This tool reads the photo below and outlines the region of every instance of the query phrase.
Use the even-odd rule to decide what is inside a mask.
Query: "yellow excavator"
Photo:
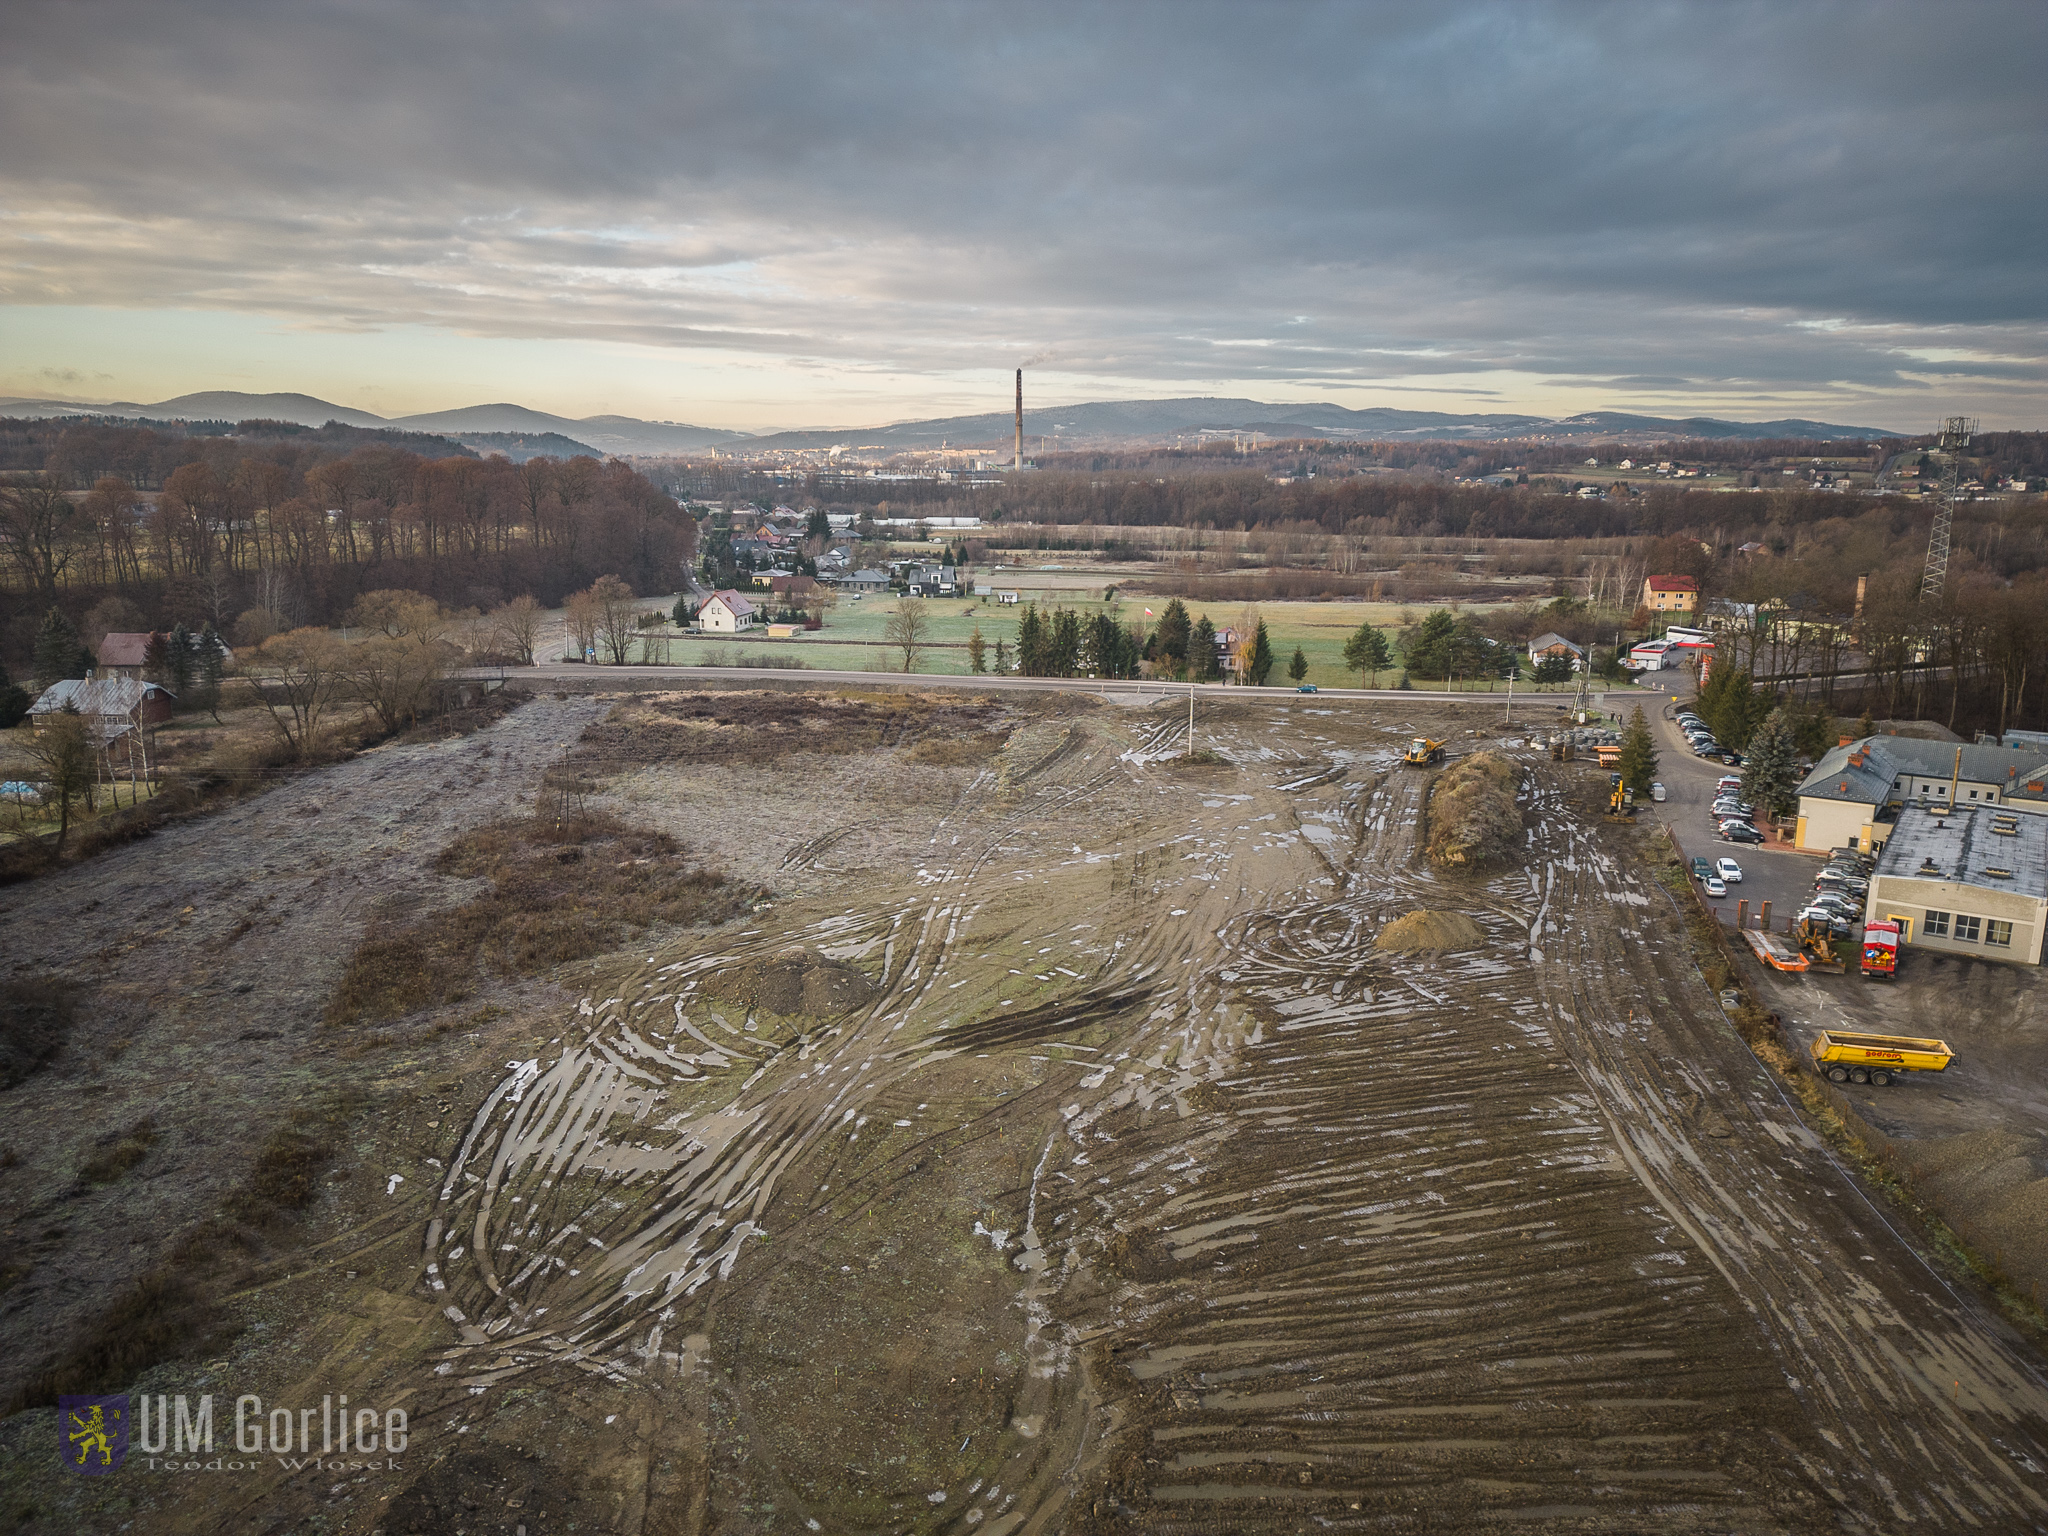
[[[1442,762],[1445,756],[1445,742],[1418,735],[1402,757],[1403,764],[1411,766],[1425,766]]]
[[[1610,820],[1630,820],[1636,815],[1635,791],[1623,783],[1621,775],[1617,773],[1610,776],[1610,798],[1606,814]]]

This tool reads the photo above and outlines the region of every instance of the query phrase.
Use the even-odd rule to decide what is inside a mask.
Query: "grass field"
[[[1341,656],[1346,639],[1363,623],[1374,623],[1394,639],[1406,619],[1419,620],[1427,605],[1358,601],[1263,602],[1254,608],[1190,605],[1193,620],[1206,615],[1218,629],[1242,624],[1248,611],[1266,622],[1277,661],[1270,682],[1285,683],[1288,661],[1298,645],[1309,664],[1305,681],[1323,687],[1359,686],[1370,680],[1347,670]],[[707,655],[722,654],[732,661],[791,656],[816,669],[895,670],[901,667],[901,653],[883,643],[884,630],[901,600],[892,595],[871,595],[856,601],[843,598],[826,613],[824,629],[791,639],[707,639],[671,630],[670,660],[680,665],[704,664]],[[967,642],[977,626],[986,642],[991,669],[998,639],[1013,645],[1020,607],[976,597],[925,600],[931,637],[916,670],[929,673],[969,673]],[[1063,604],[1087,619],[1105,610],[1125,622],[1155,623],[1166,602],[1158,598],[1103,600],[1102,593],[1113,573],[1004,570],[994,573],[997,583],[1043,605]],[[1483,616],[1501,605],[1473,605],[1460,610]],[[1398,668],[1379,677],[1380,685],[1392,685],[1401,676]],[[1442,687],[1444,681],[1416,678],[1415,686]],[[1488,692],[1487,683],[1458,685]],[[1516,690],[1538,691],[1525,679]]]

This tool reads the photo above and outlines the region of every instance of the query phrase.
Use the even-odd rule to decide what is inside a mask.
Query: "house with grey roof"
[[[1823,755],[1800,786],[1796,847],[1817,851],[1849,845],[1872,849],[1884,844],[1905,808],[1937,809],[1998,805],[2028,815],[2048,815],[2048,753],[2037,748],[1940,742],[1885,735],[1843,743]]]

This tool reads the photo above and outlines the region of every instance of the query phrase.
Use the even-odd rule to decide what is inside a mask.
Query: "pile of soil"
[[[1486,939],[1483,930],[1472,918],[1460,913],[1417,909],[1385,926],[1376,940],[1378,949],[1399,953],[1437,953],[1478,947]]]
[[[1515,764],[1495,752],[1480,752],[1455,764],[1436,781],[1428,806],[1427,854],[1439,866],[1470,867],[1505,859],[1521,841],[1522,820],[1515,798],[1520,774]]]
[[[827,958],[815,951],[793,951],[769,960],[754,961],[719,974],[705,989],[709,995],[781,1016],[826,1019],[846,1014],[870,1002],[878,989],[853,965]]]
[[[1891,1154],[1917,1188],[1938,1207],[1947,1223],[1991,1262],[2009,1274],[2038,1275],[2048,1269],[2048,1180],[2041,1171],[2048,1165],[2048,1144],[2038,1137],[1989,1128],[1955,1136],[1891,1142]]]

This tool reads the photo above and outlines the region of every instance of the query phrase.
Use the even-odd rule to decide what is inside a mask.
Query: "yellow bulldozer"
[[[1445,756],[1445,742],[1421,736],[1417,736],[1402,757],[1403,764],[1411,766],[1425,766],[1442,762]]]

